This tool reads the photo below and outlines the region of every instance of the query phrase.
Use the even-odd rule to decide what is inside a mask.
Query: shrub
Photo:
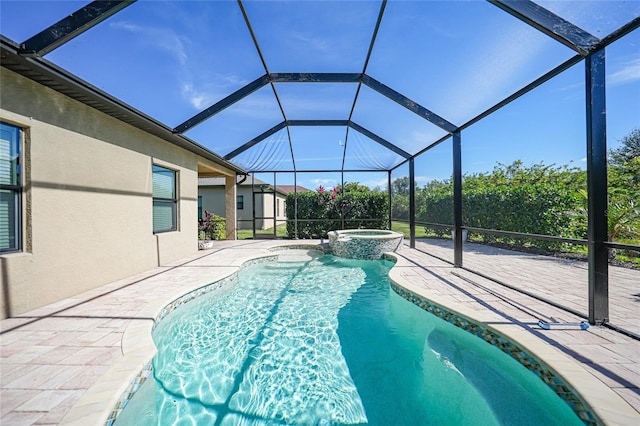
[[[586,175],[584,171],[563,166],[559,167],[535,164],[526,168],[519,160],[509,165],[499,164],[491,173],[464,175],[463,180],[462,202],[463,206],[463,225],[473,227],[572,238],[584,238],[586,234],[586,221],[581,212],[583,202],[579,191],[586,186]],[[451,180],[431,182],[423,188],[416,191],[416,216],[419,221],[449,225],[453,225],[453,192]],[[480,234],[483,242],[490,243],[498,242],[523,245],[529,244],[545,250],[561,248],[559,243],[547,241],[500,236],[489,234]],[[425,231],[441,236],[448,232],[446,228],[425,226]]]
[[[355,190],[344,193],[340,187],[336,187],[329,191],[320,186],[316,192],[289,193],[286,201],[288,222],[287,223],[287,232],[290,239],[295,237],[295,224],[292,219],[296,218],[295,212],[297,203],[297,238],[326,238],[329,231],[342,228],[342,219],[346,228],[367,228],[388,229],[387,212],[388,206],[386,192],[372,191],[354,185],[344,186]]]
[[[226,222],[225,218],[216,215],[205,210],[205,219],[199,223],[199,239],[202,240],[208,239],[217,240],[222,240],[226,239]]]

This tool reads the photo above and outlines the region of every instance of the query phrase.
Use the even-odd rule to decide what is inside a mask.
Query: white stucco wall
[[[233,172],[195,154],[124,123],[10,71],[2,68],[0,75],[0,120],[25,129],[24,157],[25,175],[23,201],[23,247],[22,252],[0,255],[0,272],[0,316],[15,315],[195,253],[197,249],[197,225],[198,163],[231,175]],[[152,227],[152,167],[154,163],[178,171],[178,231],[153,235]]]

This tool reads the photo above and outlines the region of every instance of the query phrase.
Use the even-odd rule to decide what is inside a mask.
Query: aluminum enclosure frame
[[[344,162],[350,129],[360,132],[382,146],[403,157],[404,161],[387,171],[390,191],[391,173],[405,164],[409,165],[410,217],[410,246],[415,247],[415,158],[451,138],[453,146],[454,216],[454,266],[463,267],[461,230],[465,229],[462,219],[462,175],[461,158],[462,142],[461,131],[484,118],[582,61],[585,65],[587,133],[588,225],[588,238],[584,243],[588,245],[589,282],[589,308],[588,319],[591,324],[607,324],[609,320],[608,301],[608,249],[619,247],[640,251],[640,247],[608,242],[607,225],[606,104],[605,70],[606,58],[604,52],[605,47],[640,27],[640,18],[636,18],[604,38],[600,39],[530,0],[487,0],[493,5],[575,51],[576,55],[462,125],[457,126],[404,95],[368,76],[366,71],[388,0],[382,0],[380,9],[363,68],[361,73],[273,73],[269,70],[241,0],[237,0],[265,70],[265,74],[232,94],[210,106],[174,128],[169,128],[45,60],[43,56],[135,2],[135,0],[119,1],[95,1],[17,45],[2,37],[2,66],[15,71],[123,121],[172,141],[210,158],[221,160],[218,155],[183,136],[185,132],[215,115],[266,85],[271,85],[283,117],[283,121],[235,149],[223,158],[239,174],[262,172],[258,170],[246,171],[230,162],[233,158],[277,132],[292,126],[345,126],[346,135],[341,172],[345,173]],[[352,121],[354,107],[363,84],[446,132],[445,136],[412,154]],[[275,83],[358,83],[357,89],[350,115],[346,120],[288,120],[275,87]],[[288,132],[293,167],[294,179],[298,173],[290,137]],[[516,233],[535,238],[559,238]]]

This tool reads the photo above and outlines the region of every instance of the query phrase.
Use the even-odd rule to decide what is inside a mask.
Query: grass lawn
[[[250,228],[249,230],[237,230],[237,237],[239,240],[248,239],[253,239],[253,232]],[[287,234],[286,223],[283,223],[276,226],[276,238],[286,238]],[[268,229],[258,231],[258,234],[269,235],[273,235],[273,227]]]
[[[408,223],[392,221],[392,230],[397,232],[404,233],[405,238],[409,238],[410,234],[410,228]],[[428,235],[425,231],[424,226],[418,225],[416,224],[415,230],[416,234],[416,237],[420,237],[435,236],[432,234]]]

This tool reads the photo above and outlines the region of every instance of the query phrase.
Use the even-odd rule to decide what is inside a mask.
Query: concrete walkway
[[[180,295],[233,273],[247,260],[259,256],[272,255],[270,248],[281,245],[316,244],[320,241],[218,241],[214,249],[201,252],[192,257],[127,278],[48,306],[0,322],[1,359],[0,425],[62,424],[103,425],[117,400],[140,369],[140,362],[130,363],[132,348],[140,341],[147,345],[151,337],[134,334],[135,329],[147,334],[159,309]],[[484,323],[519,341],[569,381],[608,424],[640,424],[640,342],[606,328],[592,327],[587,330],[542,330],[536,325],[538,319],[552,317],[564,321],[580,321],[577,317],[486,280],[470,272],[458,269],[422,252],[404,247],[398,254],[398,262],[390,277],[399,284],[431,300]],[[567,277],[567,267],[581,271],[580,267],[568,266],[554,259],[544,261],[509,253],[493,253],[490,269],[516,278],[544,273],[554,277]],[[621,297],[614,305],[621,324],[637,325],[640,316],[637,299]],[[561,279],[552,282],[548,279],[535,280],[540,292],[547,291],[551,298],[558,296],[558,288],[566,282]],[[634,270],[630,275],[631,294],[640,293],[640,273]],[[439,248],[425,244],[421,249],[436,253]],[[465,256],[465,266],[473,263],[472,253]],[[575,305],[584,310],[583,302],[576,295]],[[475,267],[487,269],[480,257]]]

